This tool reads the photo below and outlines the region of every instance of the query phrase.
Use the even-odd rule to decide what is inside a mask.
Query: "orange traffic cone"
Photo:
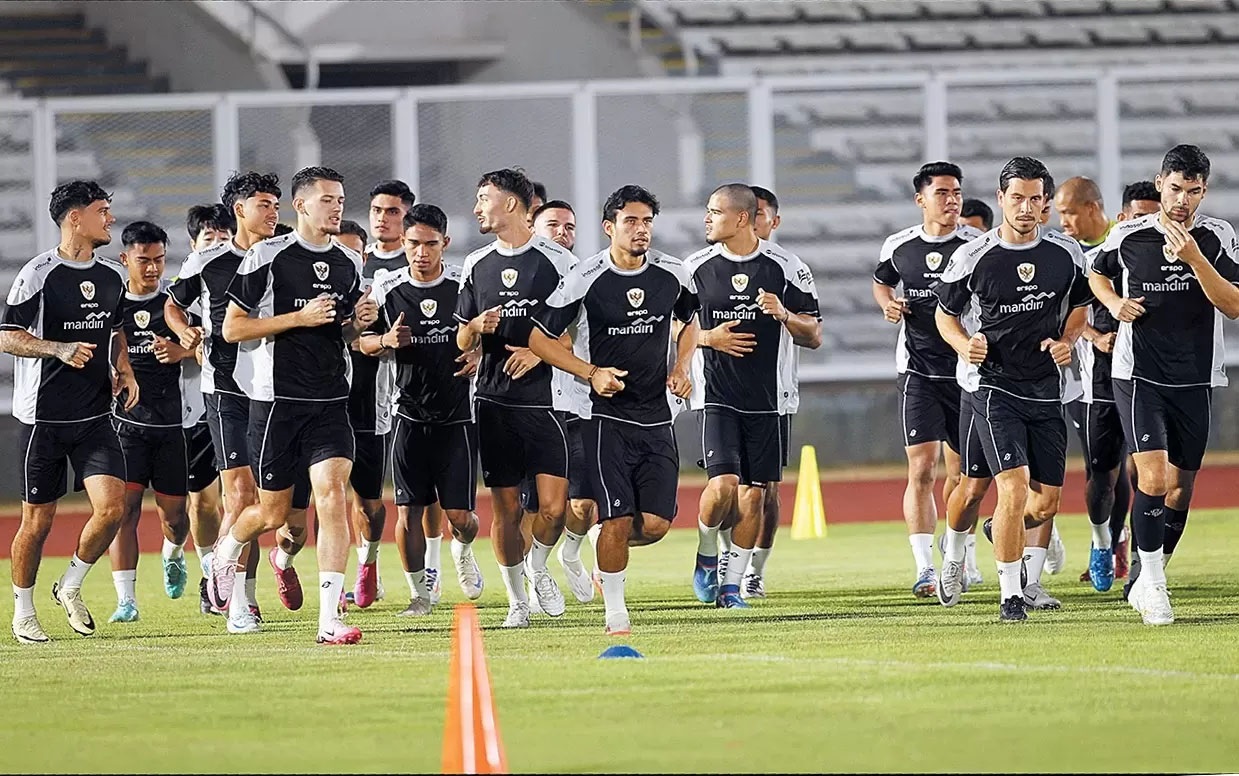
[[[489,674],[485,658],[477,611],[473,605],[458,605],[455,609],[447,714],[442,755],[442,772],[470,774],[507,773],[507,765],[494,707]]]

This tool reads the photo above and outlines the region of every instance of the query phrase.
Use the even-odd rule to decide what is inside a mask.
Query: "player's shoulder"
[[[351,248],[333,239],[333,247],[339,250],[355,267],[360,275],[363,267],[363,258],[362,254],[355,251]]]
[[[906,243],[918,238],[922,232],[922,226],[919,224],[905,228],[886,237],[883,243],[882,250],[882,254],[884,258],[888,257],[898,248]]]
[[[1084,256],[1083,249],[1078,241],[1057,230],[1047,229],[1042,233],[1042,239],[1045,244],[1064,250],[1077,266],[1083,263]]]
[[[533,247],[555,266],[561,276],[566,275],[574,265],[578,264],[578,260],[573,253],[557,243],[541,236],[534,236]]]
[[[463,261],[462,266],[462,274],[467,275],[474,267],[479,262],[496,252],[498,245],[497,240],[492,242],[474,250],[467,255]]]
[[[1197,214],[1196,221],[1197,226],[1207,229],[1215,233],[1221,238],[1233,239],[1235,232],[1231,222],[1219,218]]]
[[[953,252],[942,275],[942,282],[952,282],[971,274],[984,257],[1001,245],[997,228],[982,233],[962,244]]]
[[[56,249],[52,249],[36,256],[25,263],[18,271],[16,281],[27,287],[34,285],[36,289],[40,287],[49,274],[58,266],[60,262],[58,253]]]
[[[116,274],[123,285],[128,278],[128,272],[124,265],[117,260],[106,257],[98,256],[96,259],[98,265]]]
[[[463,267],[454,263],[443,263],[443,269],[446,280],[459,284],[463,276]],[[403,271],[408,272],[407,267]]]
[[[260,266],[271,262],[280,254],[296,244],[297,238],[295,232],[269,238],[254,244],[247,253],[247,259],[252,263]]]
[[[982,230],[966,224],[960,224],[952,236],[964,242],[972,241],[986,233]]]
[[[381,273],[376,276],[372,288],[372,295],[377,299],[383,299],[396,288],[410,281],[410,275],[408,266],[400,269]]]
[[[802,263],[799,257],[795,254],[772,241],[764,240],[759,240],[759,251],[768,257],[784,265],[795,265]]]
[[[1101,247],[1104,252],[1118,249],[1123,241],[1132,235],[1145,230],[1156,228],[1157,212],[1133,219],[1120,222],[1111,228]]]
[[[706,262],[716,256],[720,255],[721,243],[716,243],[689,255],[682,262],[689,273],[693,272]]]

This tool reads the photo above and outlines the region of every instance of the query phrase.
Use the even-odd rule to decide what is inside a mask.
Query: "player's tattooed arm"
[[[95,348],[95,344],[82,342],[59,342],[40,339],[24,330],[0,330],[0,351],[19,357],[42,358],[55,358],[72,367],[81,368],[89,361]]]

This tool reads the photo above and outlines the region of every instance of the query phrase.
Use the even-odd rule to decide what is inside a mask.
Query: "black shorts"
[[[215,451],[215,467],[219,471],[247,466],[251,463],[249,442],[250,424],[250,400],[245,397],[222,393],[204,394],[206,410],[206,420],[209,425],[212,443]]]
[[[443,510],[474,510],[476,503],[478,432],[474,423],[434,424],[415,422],[397,415],[392,435],[392,460],[395,485],[395,503],[399,506],[423,507],[438,502]]]
[[[990,388],[980,388],[972,396],[980,440],[991,471],[997,473],[1028,465],[1031,480],[1049,486],[1062,487],[1065,473],[1067,434],[1061,404],[1056,401],[1041,402],[1026,400]]]
[[[973,400],[974,394],[961,389],[959,416],[959,438],[961,442],[960,457],[960,468],[962,476],[977,479],[987,479],[993,476],[980,439],[978,420],[974,411]]]
[[[791,415],[785,414],[780,416],[781,465],[785,468],[790,465],[790,425]]]
[[[188,453],[186,436],[182,428],[154,428],[116,421],[117,436],[125,456],[126,468],[126,482],[145,488],[150,487],[156,494],[183,498],[188,492]]]
[[[1164,387],[1141,381],[1113,379],[1116,404],[1125,437],[1132,453],[1160,450],[1167,450],[1169,462],[1181,470],[1196,471],[1200,469],[1208,442],[1211,416],[1211,387],[1177,388]]]
[[[258,488],[270,491],[281,491],[296,485],[299,478],[308,479],[308,468],[319,462],[335,458],[354,459],[354,437],[348,416],[346,400],[331,402],[298,402],[284,401],[268,402],[255,400],[250,402],[251,430],[249,441],[251,466]]]
[[[188,429],[183,429],[187,448],[188,460],[188,492],[199,493],[211,486],[219,478],[215,463],[214,447],[208,423],[204,421]]]
[[[599,495],[597,501],[600,520],[648,513],[669,520],[675,517],[678,491],[679,458],[672,426],[643,427],[602,418],[581,421],[587,469],[595,493]]]
[[[360,498],[368,500],[382,500],[384,477],[386,468],[388,437],[371,432],[355,432],[354,437],[355,455],[350,480],[351,486]]]
[[[898,381],[901,425],[905,447],[929,442],[944,441],[957,453],[960,449],[960,400],[962,391],[955,380],[933,380],[918,374],[906,373],[899,376]]]
[[[1114,402],[1096,401],[1089,403],[1075,401],[1067,405],[1068,416],[1081,442],[1087,475],[1091,476],[1095,473],[1108,473],[1119,468],[1124,453],[1125,438],[1117,407]]]
[[[568,476],[568,444],[565,423],[561,413],[546,409],[513,408],[486,401],[476,401],[476,413],[480,459],[485,485],[492,488],[519,487],[526,478],[532,481],[538,473],[563,478]]]
[[[569,499],[574,500],[594,500],[594,493],[585,458],[582,426],[584,422],[574,416],[566,422],[567,435],[569,446]]]
[[[729,474],[739,476],[741,484],[756,485],[782,481],[782,426],[779,415],[740,413],[724,407],[706,407],[702,416],[702,449],[707,473],[710,478]]]
[[[84,479],[94,476],[111,476],[123,481],[126,477],[126,464],[124,454],[110,418],[104,417],[74,423],[21,425],[20,449],[23,455],[22,500],[30,504],[46,504],[57,500],[67,492],[67,463],[72,465],[75,475],[74,488],[81,491]]]

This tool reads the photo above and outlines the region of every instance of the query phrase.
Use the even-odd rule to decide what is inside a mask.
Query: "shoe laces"
[[[745,582],[746,592],[753,593],[760,591],[763,585],[762,576],[755,574],[746,575]]]
[[[537,593],[541,596],[554,596],[557,589],[553,579],[548,571],[539,571],[534,573],[534,586]]]

